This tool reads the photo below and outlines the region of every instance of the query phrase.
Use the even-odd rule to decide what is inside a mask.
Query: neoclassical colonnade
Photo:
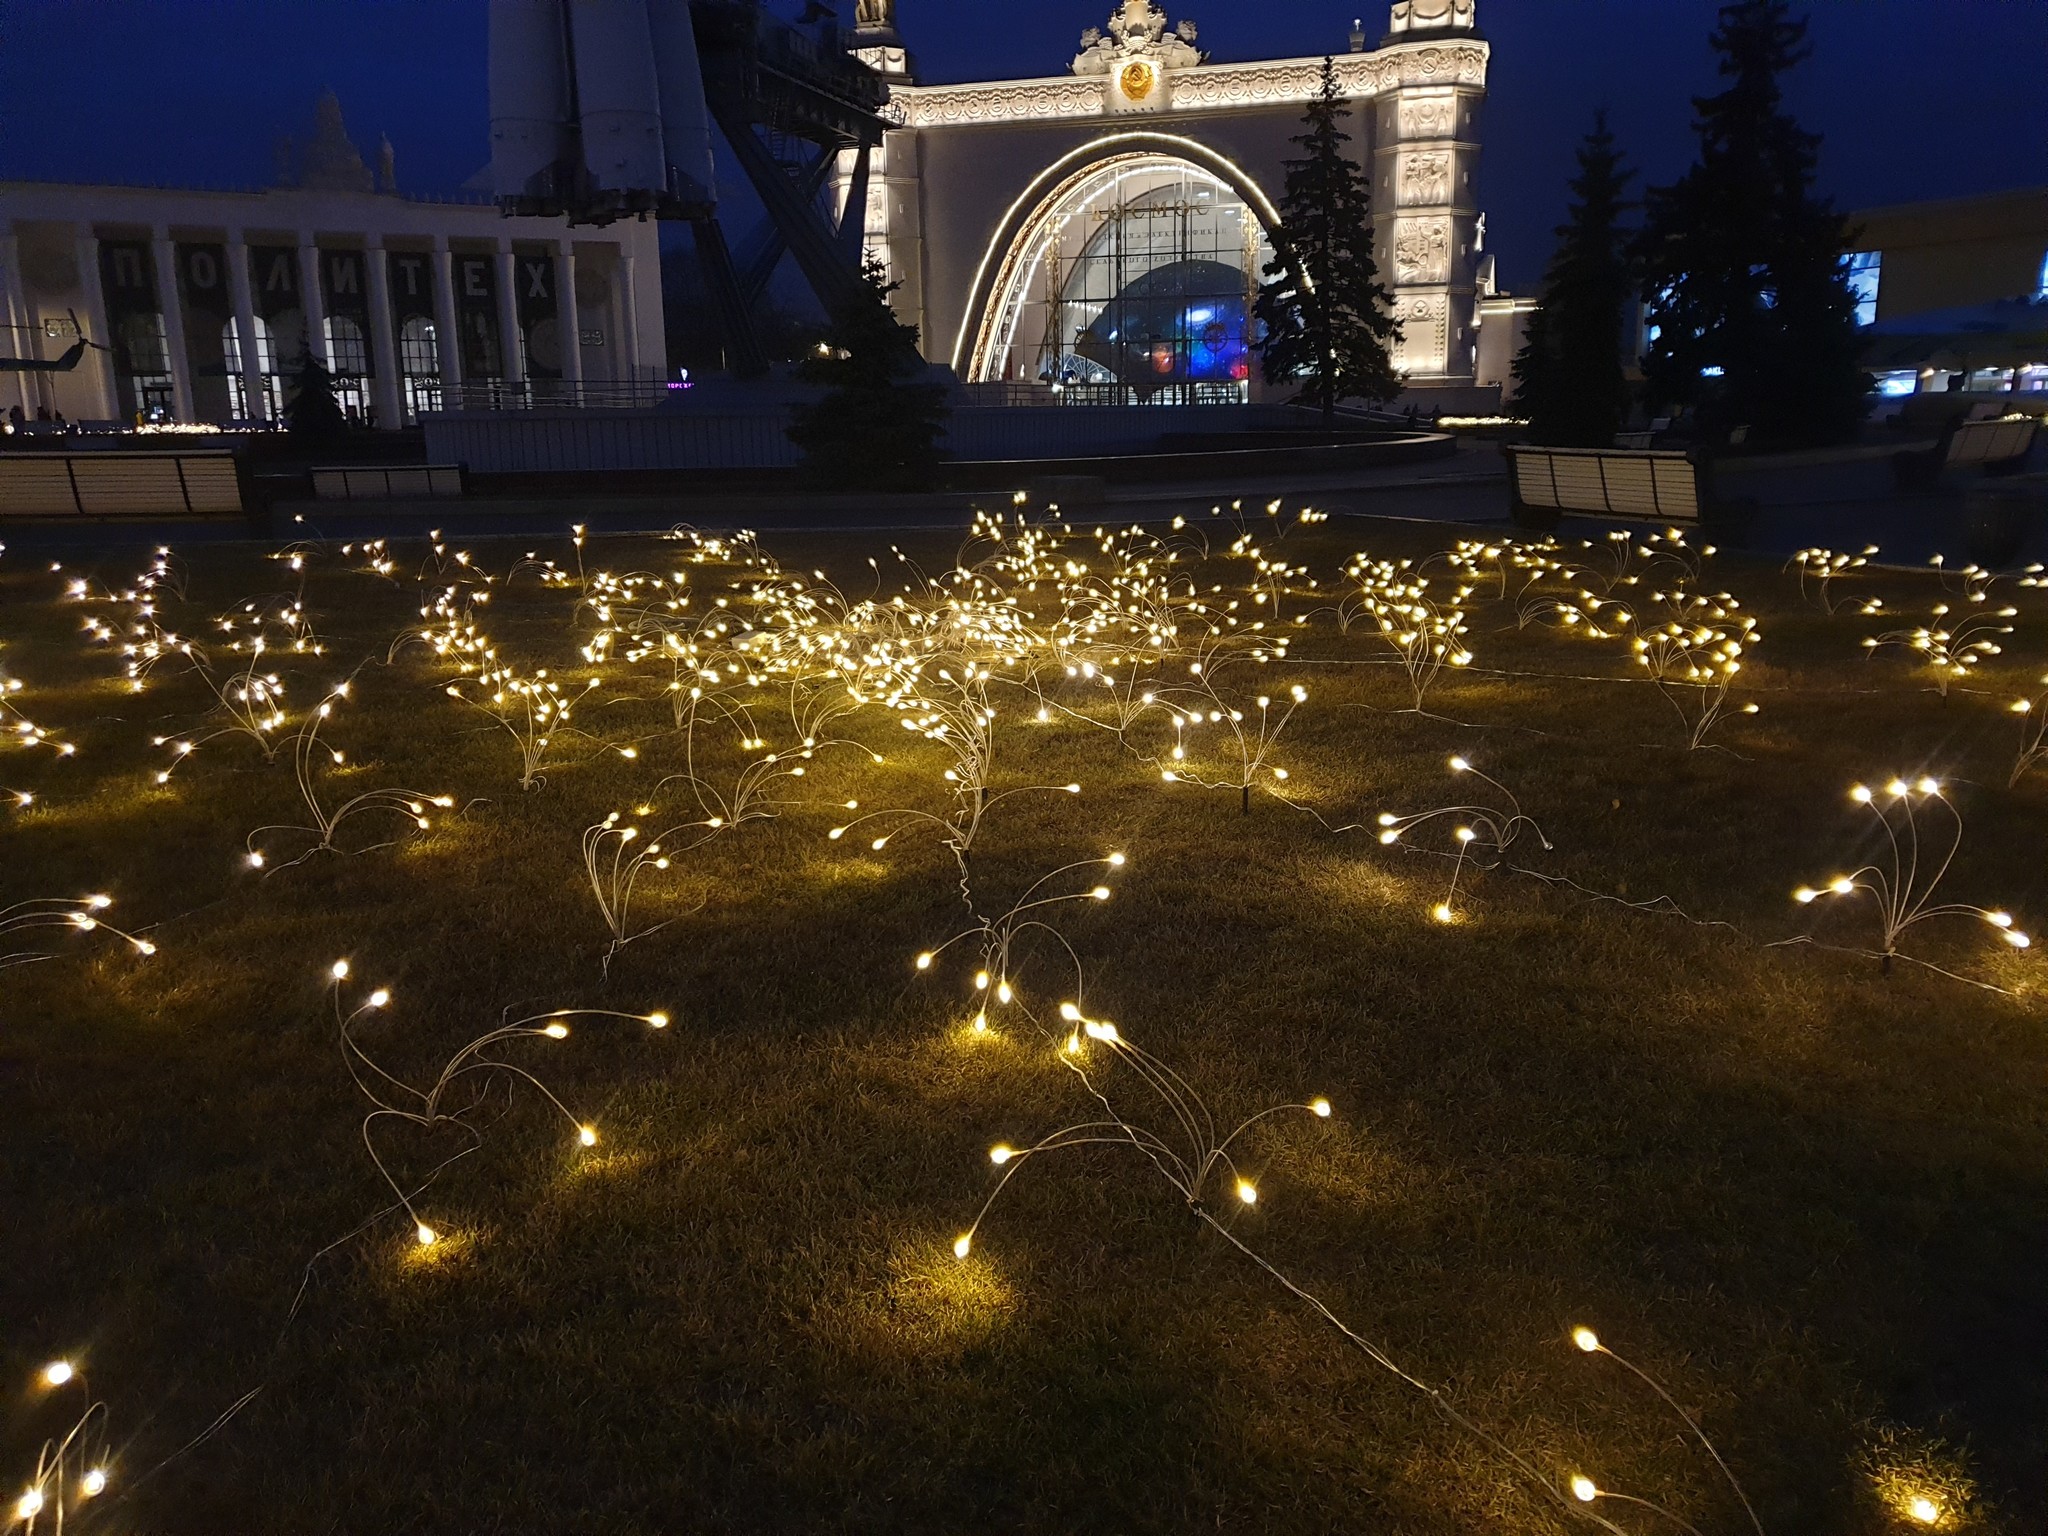
[[[439,405],[571,401],[652,381],[661,372],[658,254],[654,236],[630,225],[578,240],[561,224],[501,219],[487,205],[434,203],[381,196],[314,197],[298,193],[206,194],[0,184],[0,355],[58,358],[82,332],[97,344],[69,373],[14,373],[0,381],[0,411],[61,409],[73,420],[130,420],[139,414],[190,423],[268,419],[280,409],[286,379],[308,355],[336,374],[342,399],[364,419],[393,426]]]

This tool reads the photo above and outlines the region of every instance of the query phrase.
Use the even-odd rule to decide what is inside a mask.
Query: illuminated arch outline
[[[1151,130],[1107,135],[1068,152],[1038,175],[1007,209],[978,265],[952,355],[952,369],[963,376],[963,360],[971,363],[987,355],[990,328],[997,315],[996,295],[1007,291],[1017,262],[1030,242],[1026,239],[1072,188],[1117,159],[1157,156],[1183,163],[1220,181],[1258,214],[1269,240],[1279,222],[1278,210],[1256,181],[1227,157],[1194,140]],[[967,352],[970,334],[974,337],[973,353]]]

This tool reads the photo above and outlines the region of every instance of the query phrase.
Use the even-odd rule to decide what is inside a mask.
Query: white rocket
[[[636,193],[706,205],[715,200],[709,120],[688,0],[490,0],[490,79],[494,189],[501,199],[532,194],[552,170],[558,193],[578,183],[629,199]]]

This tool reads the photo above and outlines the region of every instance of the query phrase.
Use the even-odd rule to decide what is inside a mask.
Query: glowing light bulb
[[[1851,789],[1851,799],[1860,804],[1870,804],[1873,798],[1871,791],[1866,786],[1858,785]]]
[[[1582,1475],[1575,1475],[1570,1482],[1571,1491],[1574,1497],[1583,1503],[1593,1503],[1599,1496],[1599,1490],[1592,1480]]]
[[[1109,856],[1107,861],[1111,866],[1120,868],[1124,866],[1126,862],[1126,856],[1121,853],[1114,853]]]
[[[1830,884],[1829,889],[1833,894],[1844,895],[1852,893],[1854,889],[1854,884],[1850,877],[1839,877]]]
[[[646,1021],[652,1027],[657,1029],[666,1028],[671,1020],[665,1012],[656,1012],[646,1016]]]
[[[953,1249],[956,1258],[964,1260],[970,1253],[972,1244],[971,1235],[963,1234],[954,1242]]]
[[[1236,1195],[1243,1204],[1252,1205],[1256,1203],[1258,1197],[1256,1189],[1249,1181],[1240,1178],[1236,1184]]]
[[[1454,912],[1448,904],[1440,904],[1433,909],[1432,917],[1440,924],[1450,924],[1454,919]]]
[[[1452,771],[1462,773],[1471,771],[1471,765],[1463,756],[1455,756],[1449,760],[1449,766]]]
[[[1004,1165],[1015,1155],[1012,1149],[1006,1145],[999,1144],[991,1148],[989,1155],[991,1162],[998,1166]]]
[[[61,1359],[48,1363],[40,1373],[43,1381],[48,1386],[55,1387],[64,1385],[74,1378],[74,1367],[66,1360]]]
[[[31,1488],[24,1493],[16,1503],[15,1512],[17,1519],[26,1520],[33,1518],[42,1510],[44,1502],[43,1495],[39,1489]]]
[[[598,1137],[593,1127],[586,1125],[579,1128],[579,1142],[585,1147],[591,1147],[596,1145]]]
[[[82,1479],[80,1486],[81,1496],[88,1498],[95,1497],[105,1490],[108,1480],[106,1472],[98,1467],[88,1471]]]
[[[1310,1107],[1312,1113],[1321,1118],[1330,1118],[1333,1111],[1331,1103],[1328,1099],[1320,1097],[1311,1102]]]
[[[1590,1328],[1579,1326],[1572,1331],[1571,1338],[1574,1345],[1583,1352],[1590,1353],[1599,1352],[1602,1346],[1598,1337]]]
[[[1070,1022],[1078,1022],[1082,1020],[1082,1015],[1077,1005],[1071,1002],[1064,1002],[1060,1005],[1059,1012],[1063,1020]]]
[[[366,1001],[366,1005],[371,1008],[383,1008],[389,1003],[391,994],[387,989],[378,989],[372,993]]]
[[[567,1038],[570,1032],[567,1026],[559,1022],[554,1022],[545,1026],[543,1032],[549,1038],[559,1040]]]
[[[921,971],[929,969],[935,957],[930,951],[918,955],[915,962],[916,968]]]
[[[265,863],[265,856],[260,852],[251,852],[247,857],[247,863],[254,868],[262,868]]]
[[[1912,1498],[1907,1507],[1908,1515],[1916,1522],[1930,1526],[1938,1523],[1941,1518],[1941,1507],[1932,1499],[1923,1495]]]
[[[420,1246],[430,1246],[438,1240],[439,1234],[430,1226],[422,1222],[416,1225],[416,1239]]]

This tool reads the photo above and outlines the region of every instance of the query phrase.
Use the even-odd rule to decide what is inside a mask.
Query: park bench
[[[109,450],[66,453],[40,451],[0,454],[0,517],[180,517],[242,514],[244,506],[234,454],[220,450],[189,452],[133,452]]]
[[[1990,475],[2012,472],[2025,464],[2039,430],[2040,422],[2027,416],[2000,419],[1952,421],[1932,448],[1900,451],[1893,459],[1896,479],[1901,489],[1931,489],[1938,486],[1946,471],[1975,467]]]
[[[313,494],[318,500],[375,500],[453,498],[463,496],[463,474],[462,465],[403,465],[377,466],[316,467],[311,471]]]
[[[1755,510],[1753,501],[1716,498],[1706,463],[1685,452],[1536,447],[1508,444],[1510,512],[1517,525],[1535,530],[1554,530],[1564,513],[1653,522],[1678,527],[1693,525],[1726,542],[1739,543]]]

